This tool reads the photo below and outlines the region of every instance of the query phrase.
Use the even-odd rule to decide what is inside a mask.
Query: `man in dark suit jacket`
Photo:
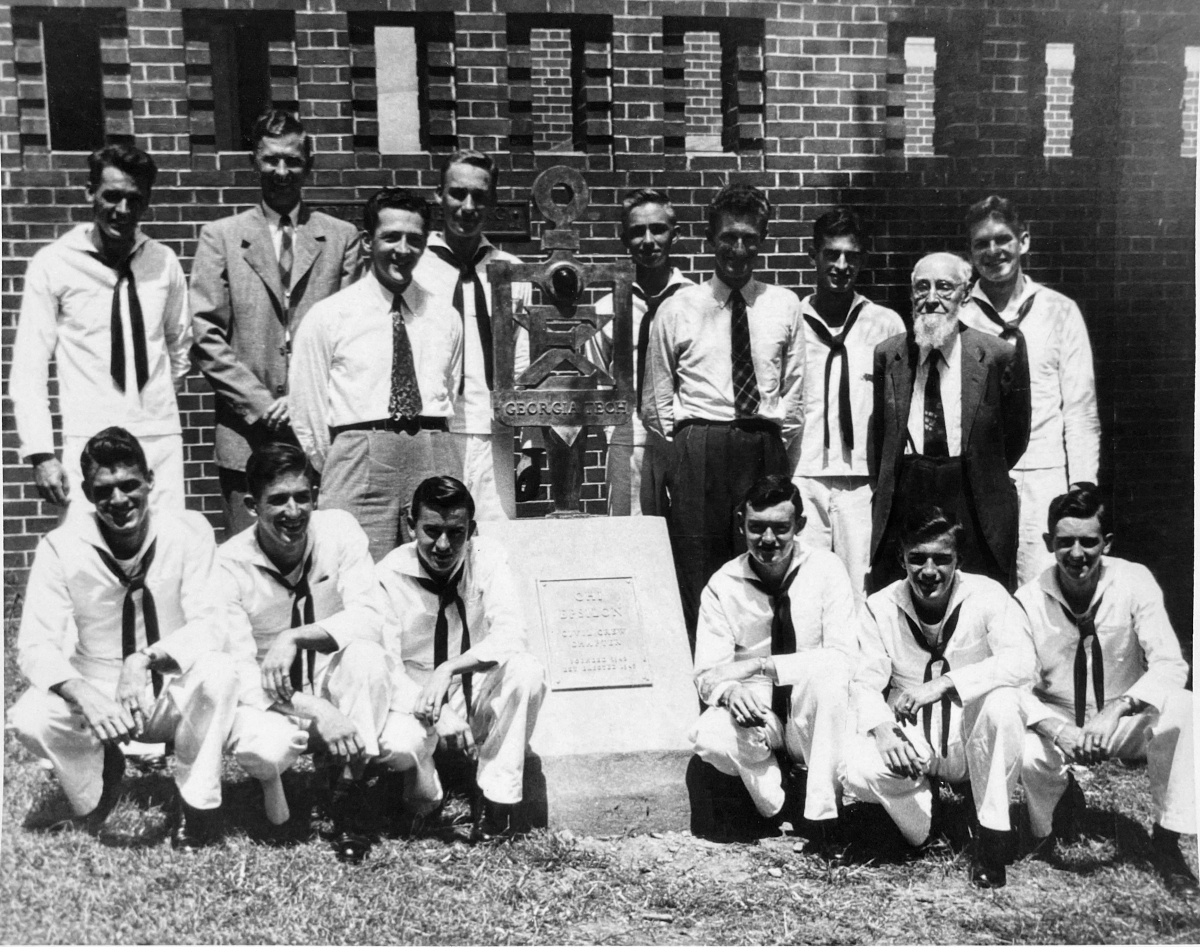
[[[195,360],[213,388],[216,398],[216,452],[228,536],[252,524],[244,502],[246,461],[254,449],[275,440],[295,441],[288,416],[287,383],[292,339],[310,306],[350,284],[359,260],[358,230],[351,224],[305,207],[301,191],[313,164],[311,141],[295,115],[273,108],[259,117],[254,127],[250,160],[261,177],[262,203],[240,214],[207,224],[202,230],[191,273],[190,288]]]
[[[925,256],[912,271],[913,329],[877,345],[874,358],[874,405],[868,467],[874,487],[870,591],[877,591],[903,575],[897,531],[905,509],[917,502],[937,505],[955,514],[966,530],[959,553],[962,570],[987,575],[1012,590],[1015,586],[1015,561],[1017,545],[1017,494],[1008,473],[1026,449],[1030,428],[1030,400],[1027,366],[1021,364],[1016,350],[991,336],[960,325],[956,316],[969,288],[970,267],[964,260],[947,252]]]

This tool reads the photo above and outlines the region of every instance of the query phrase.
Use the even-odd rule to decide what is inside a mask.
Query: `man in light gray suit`
[[[202,230],[191,273],[190,290],[196,361],[216,395],[216,452],[228,535],[239,532],[251,523],[245,502],[245,462],[254,449],[277,439],[295,442],[288,411],[287,384],[292,338],[312,305],[351,284],[359,258],[358,230],[351,224],[309,209],[302,201],[302,188],[313,166],[312,142],[297,118],[284,110],[271,109],[258,118],[253,129],[250,160],[260,176],[262,202],[243,213],[207,224]]]

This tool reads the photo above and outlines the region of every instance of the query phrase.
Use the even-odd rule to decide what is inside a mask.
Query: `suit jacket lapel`
[[[293,288],[299,286],[301,281],[319,256],[325,244],[325,235],[318,223],[312,221],[311,214],[306,206],[301,204],[300,222],[294,233],[294,252],[291,284]]]
[[[897,433],[903,443],[907,429],[918,357],[918,350],[911,340],[902,349],[896,352],[890,365],[888,375],[893,391],[893,398],[897,409],[896,413]]]
[[[242,236],[242,250],[247,263],[254,272],[261,278],[276,302],[277,314],[282,312],[284,295],[279,273],[278,261],[275,255],[269,230],[264,216],[260,208],[255,207]]]
[[[984,353],[982,349],[971,343],[969,334],[965,332],[960,334],[962,378],[961,450],[964,457],[968,452],[968,446],[976,415],[985,393],[987,369],[983,363]]]

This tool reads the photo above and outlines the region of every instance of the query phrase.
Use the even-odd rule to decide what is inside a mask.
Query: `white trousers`
[[[703,713],[689,736],[696,754],[723,774],[741,777],[759,813],[769,818],[781,811],[786,797],[776,751],[784,747],[791,758],[805,760],[808,770],[804,817],[810,820],[837,819],[841,787],[838,776],[841,751],[846,733],[850,664],[844,654],[827,648],[805,652],[805,678],[792,686],[790,712],[786,725],[773,713],[768,713],[764,726],[744,727],[737,725],[727,707],[711,707]],[[771,698],[770,687],[761,687],[760,696],[769,704]]]
[[[176,757],[175,780],[183,801],[195,809],[215,809],[221,805],[221,758],[234,721],[239,687],[234,661],[229,655],[213,652],[201,655],[184,675],[168,675],[146,721],[147,741],[174,740]],[[102,793],[104,748],[83,719],[65,699],[49,691],[30,689],[11,708],[7,718],[19,741],[36,756],[50,761],[75,814],[85,815],[97,807]],[[115,696],[116,683],[90,682],[110,696]]]
[[[457,469],[440,472],[458,477],[468,487],[476,506],[476,521],[516,519],[514,440],[514,430],[497,424],[492,434],[472,434],[453,431],[445,436]]]
[[[149,495],[149,506],[153,511],[169,510],[176,511],[185,509],[184,466],[182,436],[178,434],[138,437],[155,480]],[[64,516],[90,512],[94,508],[83,494],[80,455],[90,437],[64,436],[62,458],[70,489],[69,503]]]
[[[846,789],[862,801],[881,803],[910,845],[917,846],[926,841],[931,829],[933,798],[930,775],[955,782],[969,776],[979,822],[983,827],[1003,832],[1010,829],[1009,800],[1020,778],[1025,729],[1018,690],[1003,686],[962,707],[952,706],[950,739],[946,756],[941,756],[936,713],[931,734],[939,746],[936,751],[925,738],[921,723],[901,725],[903,732],[924,759],[930,760],[928,774],[916,779],[892,774],[881,757],[871,736],[860,733],[851,742],[845,756],[843,780]]]
[[[1032,580],[1054,562],[1054,556],[1046,549],[1043,537],[1047,530],[1047,517],[1051,500],[1067,492],[1066,470],[1061,467],[1023,470],[1012,470],[1009,475],[1017,489],[1019,504],[1017,573],[1018,587]]]
[[[865,600],[866,577],[870,567],[870,544],[872,524],[871,500],[872,491],[867,477],[853,476],[818,477],[797,476],[793,478],[801,494],[807,522],[799,537],[801,543],[809,547],[832,551],[840,558],[847,570],[859,605]]]
[[[525,756],[546,691],[545,672],[539,661],[528,652],[513,655],[490,670],[472,674],[472,710],[470,724],[478,752],[477,785],[485,797],[497,804],[515,804],[522,799]],[[418,798],[408,800],[421,806],[441,798],[441,787],[433,767],[432,755],[437,743],[436,728],[421,723],[411,714],[415,699],[423,686],[407,675],[401,667],[395,674],[393,713],[387,733],[388,759],[403,763],[392,767],[400,770],[414,765],[417,769]],[[460,722],[467,719],[464,693],[456,681],[441,714],[454,714]]]
[[[1161,714],[1149,708],[1142,713],[1123,718],[1118,727],[1114,757],[1126,760],[1146,760],[1155,822],[1168,830],[1191,835],[1196,831],[1192,693],[1181,688],[1168,691]],[[1031,826],[1037,838],[1051,834],[1053,812],[1068,784],[1067,762],[1052,741],[1031,731],[1026,735],[1022,774]],[[1047,707],[1059,716],[1073,723],[1073,719],[1057,707]]]

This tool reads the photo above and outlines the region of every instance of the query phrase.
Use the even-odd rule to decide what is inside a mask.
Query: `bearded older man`
[[[876,591],[902,576],[898,534],[903,511],[919,501],[953,513],[965,529],[959,553],[962,571],[986,574],[1012,591],[1015,586],[1018,509],[1017,493],[1008,473],[1022,455],[1029,440],[1031,407],[1027,368],[1021,352],[984,333],[960,325],[957,314],[969,290],[970,265],[951,253],[933,253],[919,260],[912,274],[913,326],[911,332],[893,337],[876,346],[874,362],[874,407],[868,461],[874,494],[869,591]]]

